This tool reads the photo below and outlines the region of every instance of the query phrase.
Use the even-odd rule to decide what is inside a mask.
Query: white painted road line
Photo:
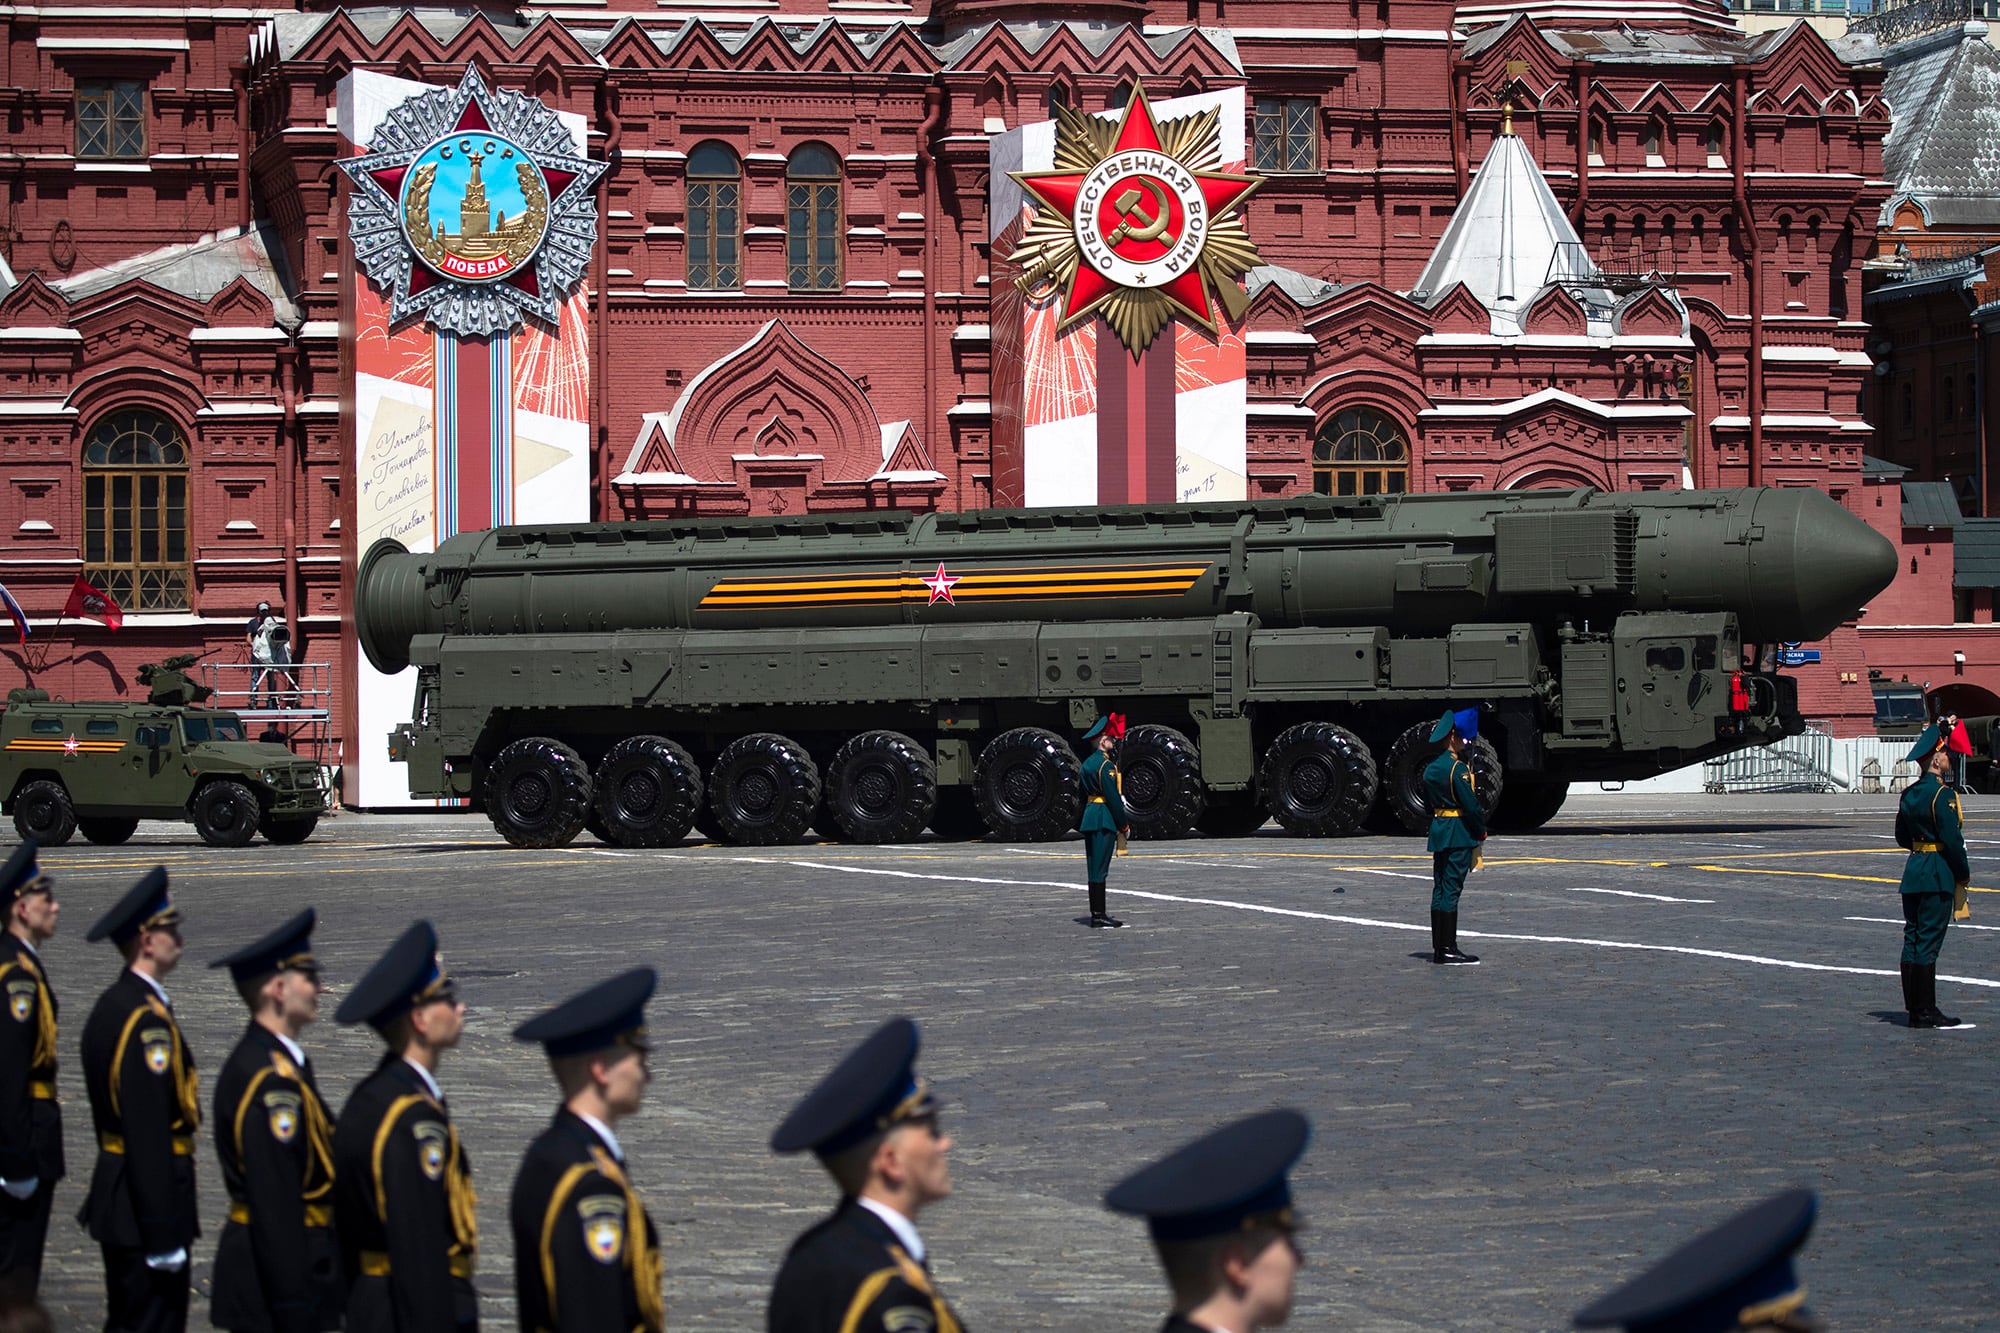
[[[1488,940],[1578,945],[1607,949],[1676,954],[1794,970],[1886,977],[1901,974],[1884,969],[1841,966],[1698,948],[1571,937],[1465,931],[1467,937]],[[1429,925],[1319,912],[1223,899],[1178,895],[1120,888],[1119,897],[1224,908],[1248,912],[1408,932],[1428,933]],[[739,862],[912,880],[1019,887],[1047,887],[1081,891],[1086,887],[1073,882],[1029,881],[926,873],[777,858],[737,857]],[[1939,980],[2000,990],[2000,981],[1958,976],[1939,976]]]
[[[1874,918],[1855,916],[1850,916],[1842,919],[1857,922],[1888,924],[1900,926],[1907,924],[1902,918]],[[1955,921],[1950,924],[1953,930],[2000,931],[2000,926],[1985,926]]]
[[[1713,905],[1716,900],[1691,899],[1658,894],[1593,887],[1569,886],[1554,886],[1564,891],[1603,894],[1665,902]]]

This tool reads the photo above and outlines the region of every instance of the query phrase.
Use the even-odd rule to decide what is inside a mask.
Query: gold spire
[[[1502,111],[1503,115],[1501,131],[1502,136],[1513,136],[1514,132],[1512,122],[1512,109],[1511,100],[1503,101]]]

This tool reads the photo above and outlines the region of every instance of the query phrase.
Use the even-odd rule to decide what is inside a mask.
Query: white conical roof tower
[[[1503,115],[1503,128],[1470,183],[1468,191],[1411,293],[1418,300],[1433,300],[1462,282],[1492,314],[1492,333],[1518,335],[1521,316],[1552,280],[1571,288],[1590,312],[1592,324],[1607,318],[1615,299],[1610,292],[1591,288],[1595,274],[1578,236],[1525,145],[1512,131],[1511,110]]]

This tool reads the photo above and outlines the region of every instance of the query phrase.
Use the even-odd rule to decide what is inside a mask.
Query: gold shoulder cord
[[[663,1333],[666,1327],[663,1291],[664,1270],[663,1255],[650,1243],[646,1213],[634,1187],[620,1165],[602,1147],[592,1147],[591,1154],[600,1173],[619,1186],[625,1197],[627,1209],[626,1267],[632,1272],[636,1298],[647,1333]]]
[[[418,1102],[432,1109],[447,1125],[450,1149],[445,1175],[447,1198],[456,1241],[451,1249],[465,1255],[469,1264],[477,1254],[476,1195],[463,1162],[457,1131],[440,1105],[425,1093],[411,1093],[399,1097],[392,1103],[378,1126],[371,1155],[372,1168],[378,1217],[386,1227],[388,1207],[383,1169],[383,1154],[391,1132],[403,1113]]]
[[[50,993],[44,978],[32,961],[24,957],[19,957],[0,967],[0,979],[17,967],[35,980],[39,1007],[36,1039],[31,1058],[30,1070],[53,1069],[56,1060],[57,1034],[56,1020],[50,1002]]]

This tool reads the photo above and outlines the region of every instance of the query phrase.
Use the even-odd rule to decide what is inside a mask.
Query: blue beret
[[[162,929],[178,925],[182,917],[170,899],[168,874],[164,867],[155,866],[85,934],[87,942],[96,942],[108,938],[120,946],[147,929]]]
[[[639,1050],[650,1050],[645,1027],[644,1007],[656,989],[658,975],[650,966],[633,969],[596,985],[515,1028],[515,1040],[541,1043],[551,1059],[604,1051],[622,1043]]]
[[[936,1113],[936,1104],[923,1080],[916,1076],[913,1065],[921,1044],[917,1025],[907,1017],[892,1018],[844,1058],[788,1115],[770,1138],[771,1149],[782,1154],[810,1150],[823,1157],[834,1155],[902,1122]]]
[[[1717,1333],[1762,1322],[1743,1317],[1753,1307],[1766,1318],[1802,1307],[1805,1293],[1795,1274],[1792,1257],[1806,1239],[1816,1216],[1816,1196],[1808,1190],[1791,1190],[1753,1206],[1687,1244],[1638,1277],[1590,1305],[1573,1319],[1578,1328],[1618,1327],[1634,1333]]]
[[[1464,739],[1469,740],[1477,738],[1479,731],[1479,714],[1477,708],[1457,710],[1446,710],[1433,727],[1428,739],[1433,744],[1444,743],[1454,731]]]
[[[380,1029],[420,1004],[456,998],[455,982],[445,973],[437,951],[437,936],[430,922],[422,920],[410,925],[360,980],[336,1010],[335,1020],[342,1024],[366,1023]]]
[[[46,877],[39,867],[37,856],[39,845],[34,837],[26,837],[14,850],[0,870],[0,910],[7,908],[16,898],[39,887],[46,887]]]
[[[252,944],[209,963],[210,969],[228,967],[233,980],[239,984],[290,970],[299,970],[317,974],[317,961],[311,950],[310,936],[316,921],[316,909],[308,907]]]
[[[1258,1114],[1217,1129],[1129,1176],[1105,1194],[1104,1205],[1113,1211],[1147,1217],[1153,1238],[1160,1241],[1189,1240],[1241,1230],[1246,1223],[1268,1217],[1286,1226],[1291,1225],[1288,1171],[1304,1151],[1310,1136],[1310,1122],[1297,1111],[1281,1109]]]

